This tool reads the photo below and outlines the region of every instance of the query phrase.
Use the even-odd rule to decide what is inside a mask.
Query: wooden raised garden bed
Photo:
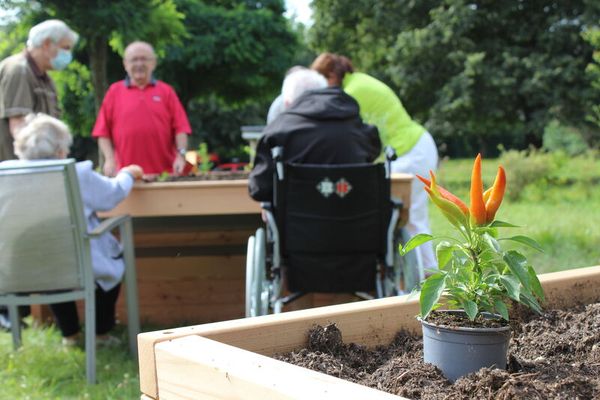
[[[345,342],[371,346],[387,344],[401,328],[420,333],[420,326],[415,318],[418,311],[417,299],[397,297],[317,308],[261,317],[251,318],[145,333],[138,335],[141,391],[144,399],[302,399],[308,398],[331,399],[400,399],[395,396],[269,358],[269,356],[305,347],[308,329],[317,324],[335,323],[343,333]],[[540,275],[540,279],[544,287],[547,299],[544,307],[551,308],[567,307],[595,302],[600,299],[600,266]]]
[[[101,215],[105,217],[129,213],[133,218],[140,312],[142,322],[168,326],[186,325],[240,318],[244,316],[245,265],[247,240],[261,224],[259,203],[249,198],[246,179],[226,180],[215,180],[137,183],[128,198],[112,211]],[[410,184],[413,176],[406,174],[398,174],[393,177],[392,190],[394,195],[408,205],[410,201]],[[312,304],[303,303],[304,307],[340,301],[330,296],[315,297]],[[118,315],[122,315],[126,312],[123,302],[118,302]],[[406,209],[402,217],[406,220],[408,214]]]

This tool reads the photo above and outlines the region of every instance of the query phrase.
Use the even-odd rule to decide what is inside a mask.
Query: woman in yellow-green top
[[[403,172],[428,176],[430,171],[436,171],[438,160],[438,153],[434,140],[427,130],[417,122],[413,121],[392,89],[384,83],[369,75],[359,72],[355,72],[351,61],[346,57],[330,53],[322,53],[312,63],[311,68],[317,71],[326,77],[330,86],[340,86],[358,102],[362,119],[367,123],[372,124],[378,127],[382,144],[392,146],[396,151],[398,159],[392,163],[392,172]],[[412,184],[411,201],[409,216],[409,221],[406,228],[411,236],[421,233],[430,233],[428,213],[428,197],[421,182],[415,179]],[[422,264],[424,268],[436,268],[437,264],[432,246],[428,243],[417,248]]]

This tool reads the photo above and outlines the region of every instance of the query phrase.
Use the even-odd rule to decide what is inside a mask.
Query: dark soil
[[[600,399],[600,304],[594,304],[575,310],[555,310],[546,312],[542,317],[520,312],[519,320],[511,321],[512,335],[509,351],[509,364],[507,370],[486,368],[462,378],[451,384],[433,365],[422,363],[422,339],[408,332],[399,332],[390,345],[370,349],[354,344],[343,344],[342,333],[334,324],[324,327],[316,326],[308,332],[308,347],[298,351],[276,356],[277,359],[411,399]]]
[[[247,179],[249,175],[249,171],[211,171],[204,173],[198,173],[197,175],[181,176],[170,176],[163,178],[159,176],[148,176],[144,178],[144,182],[174,182],[197,181],[226,180],[236,180]]]
[[[448,312],[433,312],[428,316],[427,321],[438,326],[459,327],[491,328],[497,328],[509,325],[508,321],[503,320],[501,317],[494,318],[491,313],[487,318],[479,314],[474,321],[469,320],[466,314],[454,311],[450,311]]]

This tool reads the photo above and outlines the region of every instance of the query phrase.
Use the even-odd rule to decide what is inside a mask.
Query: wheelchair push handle
[[[384,149],[384,152],[386,160],[385,165],[386,173],[386,177],[389,178],[391,174],[391,162],[397,159],[397,155],[395,150],[392,146],[388,145],[386,145]]]
[[[392,146],[388,145],[386,145],[384,149],[384,153],[387,161],[393,161],[397,159],[397,155],[395,150]]]
[[[283,147],[281,146],[276,146],[271,149],[271,154],[276,166],[276,169],[278,180],[281,181],[284,179],[284,175],[283,154]]]

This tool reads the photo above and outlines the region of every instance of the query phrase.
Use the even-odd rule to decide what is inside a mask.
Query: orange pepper
[[[459,207],[461,211],[465,216],[469,216],[469,210],[467,205],[461,200],[453,194],[444,188],[436,184],[434,172],[430,171],[430,174],[432,179],[431,181],[419,175],[415,176],[424,183],[426,187],[431,189],[435,192],[437,190],[440,196],[445,199],[450,201]]]
[[[489,223],[493,221],[496,213],[502,201],[505,192],[506,184],[506,179],[505,172],[502,166],[499,166],[496,178],[493,185],[491,189],[491,193],[485,204],[486,212],[486,223]]]
[[[468,219],[462,212],[458,206],[452,202],[434,193],[432,189],[427,186],[423,187],[428,193],[432,201],[442,212],[447,219],[454,225],[458,228],[468,225]]]
[[[470,210],[472,222],[476,225],[484,225],[486,222],[486,209],[483,197],[483,185],[481,173],[481,156],[479,153],[475,160],[472,172],[470,194]]]
[[[485,190],[483,194],[483,197],[484,203],[488,204],[487,203],[487,202],[491,194],[492,190],[492,188],[488,188],[490,189]]]

